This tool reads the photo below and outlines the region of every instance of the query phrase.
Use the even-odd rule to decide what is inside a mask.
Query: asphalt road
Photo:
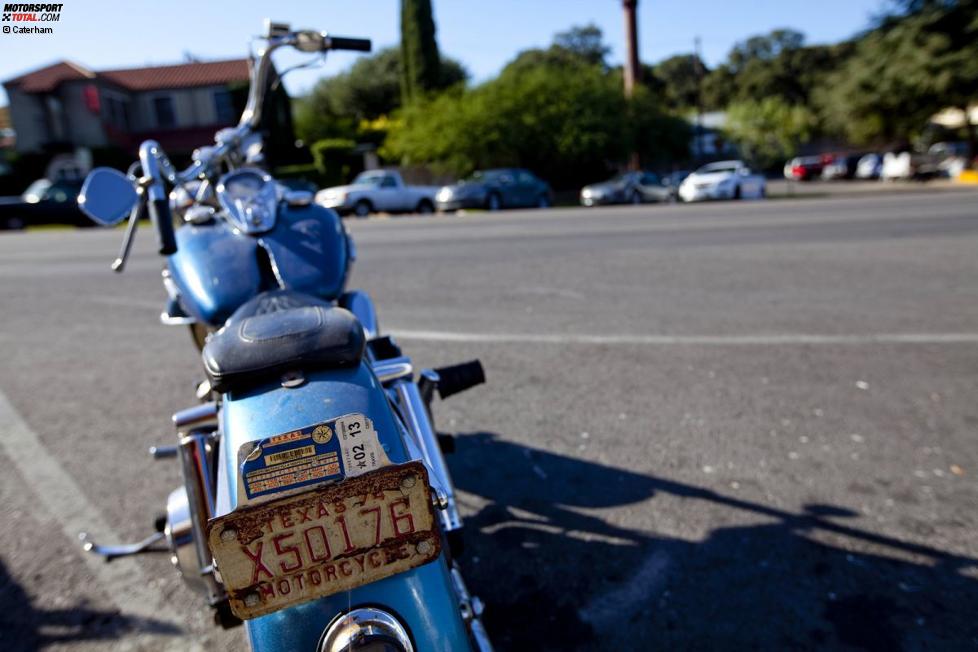
[[[768,649],[937,650],[978,648],[978,402],[978,191],[672,207],[648,206],[351,222],[361,252],[351,283],[374,294],[383,325],[422,366],[480,357],[490,384],[436,405],[439,428],[458,437],[451,464],[469,526],[463,566],[471,588],[485,600],[488,631],[499,649]],[[142,233],[128,272],[119,277],[107,271],[122,232],[87,230],[1,235],[0,258],[0,650],[241,649],[240,631],[219,632],[162,555],[102,564],[82,554],[74,533],[85,528],[97,539],[142,537],[180,476],[174,462],[150,462],[145,448],[172,440],[168,414],[191,404],[200,364],[186,331],[155,324],[164,294],[148,233]]]

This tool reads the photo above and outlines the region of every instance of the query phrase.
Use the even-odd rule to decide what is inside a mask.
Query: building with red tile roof
[[[66,147],[117,148],[133,152],[143,139],[155,138],[171,153],[189,153],[193,148],[210,142],[216,130],[237,123],[249,77],[249,59],[226,60],[96,71],[71,61],[61,61],[5,81],[3,85],[8,95],[10,120],[17,134],[16,149],[22,152],[34,152]]]

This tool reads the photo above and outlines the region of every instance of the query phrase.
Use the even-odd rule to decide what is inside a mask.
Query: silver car
[[[584,206],[591,206],[628,203],[635,204],[651,202],[667,202],[675,200],[675,188],[667,184],[654,173],[637,171],[623,173],[605,182],[585,186],[580,192],[580,203]]]

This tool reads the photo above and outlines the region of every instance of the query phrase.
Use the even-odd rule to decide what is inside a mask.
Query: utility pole
[[[624,94],[627,99],[631,99],[640,77],[640,68],[638,50],[637,20],[636,16],[638,0],[622,0],[625,23],[626,49],[626,58],[623,72],[624,84]],[[638,170],[640,166],[640,155],[635,147],[630,157],[629,166],[630,170]]]
[[[622,0],[625,22],[626,48],[626,57],[624,69],[624,93],[627,98],[631,98],[640,76],[640,71],[638,51],[638,41],[636,13],[638,0]]]
[[[703,71],[701,51],[701,40],[698,35],[694,41],[694,55],[695,59],[694,63],[696,72],[697,84],[697,114],[694,140],[695,148],[694,154],[698,160],[697,163],[703,158],[704,139],[702,134],[703,128],[703,113],[702,90]]]

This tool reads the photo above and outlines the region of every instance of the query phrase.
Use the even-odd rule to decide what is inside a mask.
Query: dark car
[[[45,224],[65,224],[79,226],[91,226],[92,222],[82,213],[77,204],[77,198],[82,185],[82,181],[50,181],[46,179],[40,179],[31,184],[20,197],[0,197],[0,229],[20,229],[27,226]]]
[[[469,177],[453,185],[441,187],[436,196],[436,207],[442,211],[452,211],[465,208],[483,208],[490,211],[506,208],[533,207],[544,208],[552,204],[552,192],[549,185],[527,170],[521,169],[507,168],[475,172]]]
[[[584,206],[590,206],[627,203],[636,204],[651,202],[667,202],[675,199],[675,188],[669,185],[652,172],[633,171],[620,174],[606,182],[585,186],[580,192],[580,203]]]

